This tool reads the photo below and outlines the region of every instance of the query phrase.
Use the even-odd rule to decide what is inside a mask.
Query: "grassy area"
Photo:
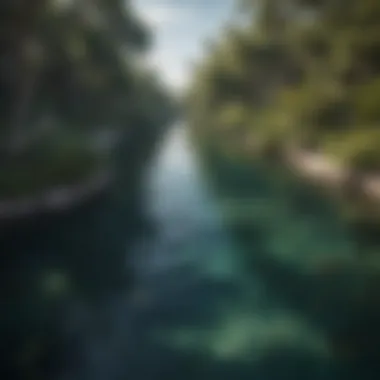
[[[76,139],[72,137],[59,138],[47,140],[33,146],[15,158],[9,159],[4,162],[0,165],[0,199],[9,199],[38,194],[48,189],[61,186],[77,183],[89,176],[95,171],[104,163],[105,159],[88,147],[83,139]]]

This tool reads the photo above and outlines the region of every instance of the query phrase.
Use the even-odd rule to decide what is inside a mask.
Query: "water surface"
[[[328,313],[318,309],[316,282],[309,279],[308,264],[312,256],[316,260],[333,255],[350,259],[351,249],[350,241],[338,218],[330,217],[328,204],[306,193],[295,194],[287,181],[257,169],[253,188],[242,182],[238,187],[245,194],[213,182],[192,148],[184,128],[178,127],[169,134],[147,175],[144,195],[148,214],[154,227],[135,243],[127,261],[135,273],[133,292],[123,302],[117,301],[113,306],[110,339],[98,345],[102,349],[94,363],[94,354],[89,356],[88,369],[92,379],[109,378],[111,372],[115,377],[134,379],[249,379],[317,379],[336,378],[343,375],[326,336],[326,327],[336,328],[342,317],[344,301],[338,306],[331,304]],[[337,294],[331,303],[342,297],[338,287],[334,286]]]
[[[351,269],[350,263],[355,259],[355,246],[347,227],[332,204],[318,192],[296,181],[289,173],[262,165],[237,165],[230,161],[209,160],[207,165],[191,144],[184,126],[177,126],[168,134],[145,176],[143,190],[133,204],[131,195],[122,194],[76,215],[66,217],[59,228],[46,226],[18,243],[18,250],[31,258],[17,265],[31,278],[30,285],[39,277],[40,285],[55,293],[66,286],[71,289],[55,310],[59,312],[69,354],[56,353],[66,358],[60,365],[66,379],[110,380],[117,379],[141,380],[170,379],[318,379],[363,378],[368,375],[345,354],[353,349],[342,336],[360,321],[350,297],[361,279]],[[39,317],[47,302],[46,293],[38,302],[28,293],[27,297]],[[328,270],[336,265],[345,268],[337,275]],[[96,298],[88,299],[88,289],[98,289]],[[40,332],[46,332],[46,326],[40,326]]]

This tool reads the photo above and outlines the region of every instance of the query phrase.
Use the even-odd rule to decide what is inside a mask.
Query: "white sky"
[[[207,38],[217,35],[218,31],[231,16],[234,0],[134,0],[134,4],[142,18],[154,29],[156,39],[150,55],[149,59],[159,70],[163,80],[178,91],[185,86],[189,77],[190,64],[201,55],[203,41]]]

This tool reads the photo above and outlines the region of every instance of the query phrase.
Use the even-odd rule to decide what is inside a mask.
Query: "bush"
[[[73,184],[79,182],[99,168],[103,160],[98,154],[94,152],[81,141],[70,138],[65,138],[60,140],[56,139],[53,141],[44,141],[30,148],[20,156],[14,159],[8,161],[0,166],[0,196],[3,198],[13,198],[41,193],[49,188]]]
[[[247,122],[247,111],[243,105],[238,103],[236,104],[232,103],[227,105],[222,108],[217,117],[217,123],[224,129],[232,129],[235,127],[239,127],[244,126]]]
[[[380,78],[367,84],[357,87],[353,97],[354,99],[354,106],[356,117],[358,123],[365,123],[380,122]]]
[[[327,140],[325,142],[325,149],[327,153],[336,156],[341,163],[355,170],[368,171],[373,171],[380,170],[380,152],[379,148],[380,144],[380,130],[364,128],[344,132],[344,133],[332,136]]]

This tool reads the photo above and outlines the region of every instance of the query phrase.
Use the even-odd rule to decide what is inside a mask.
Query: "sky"
[[[200,58],[203,50],[203,41],[217,36],[218,32],[226,23],[231,16],[235,0],[133,0],[139,14],[155,32],[155,41],[148,60],[159,70],[163,80],[175,90],[182,90],[189,79],[191,63]]]

